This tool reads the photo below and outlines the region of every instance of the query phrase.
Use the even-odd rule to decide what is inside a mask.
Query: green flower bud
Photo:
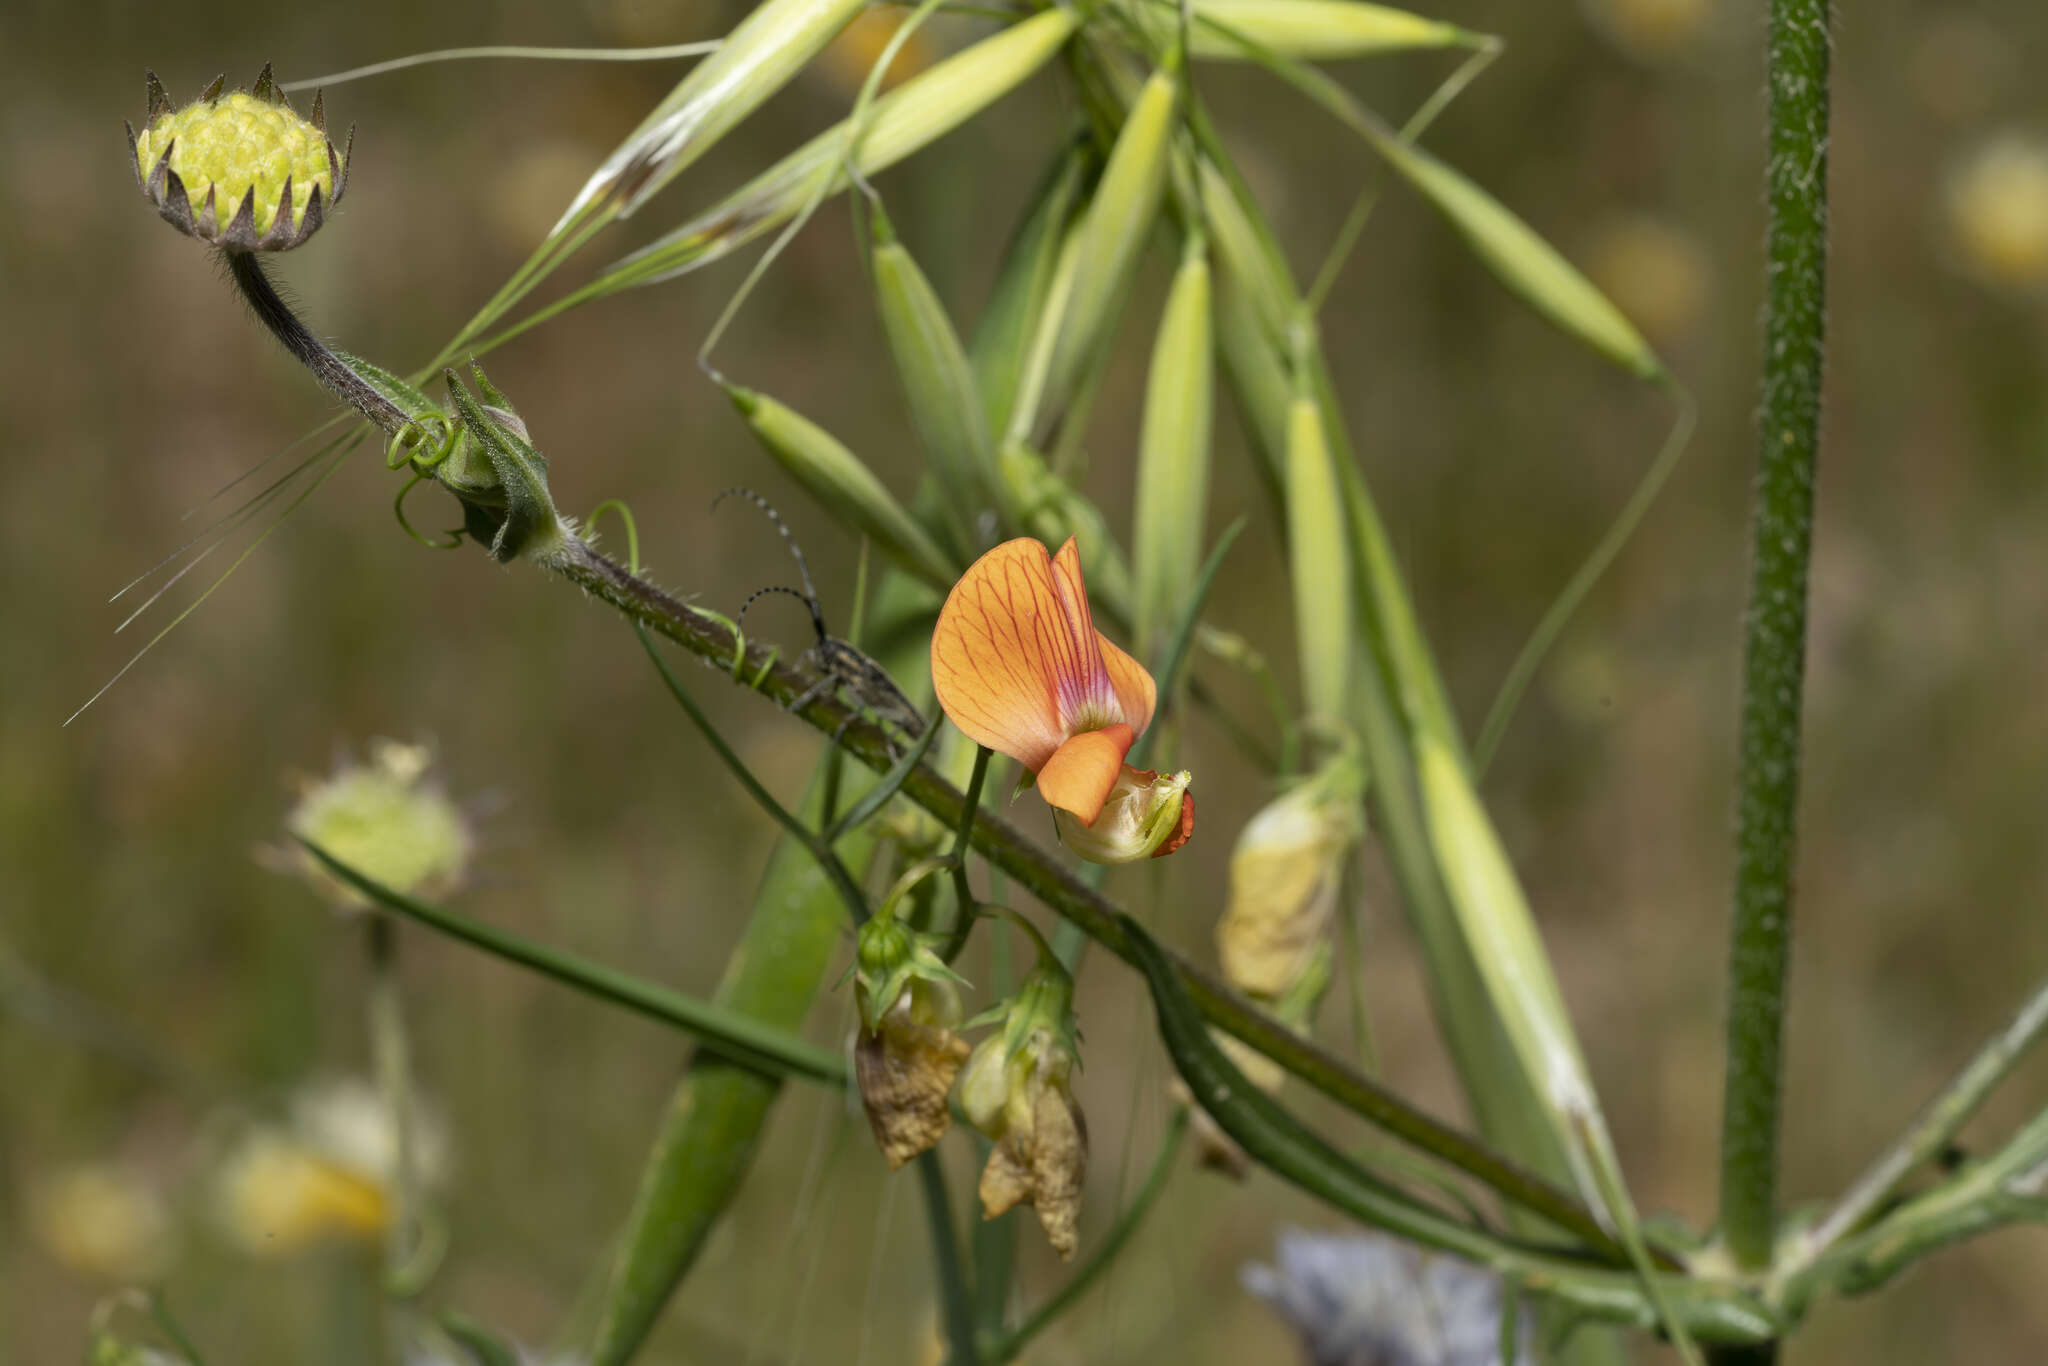
[[[266,63],[252,90],[222,94],[223,78],[218,78],[192,103],[174,110],[154,72],[147,74],[145,127],[140,134],[128,127],[132,169],[144,194],[173,226],[210,244],[247,251],[288,250],[310,238],[345,191],[350,152],[338,152],[326,135],[323,103],[317,93],[310,118],[297,116]]]

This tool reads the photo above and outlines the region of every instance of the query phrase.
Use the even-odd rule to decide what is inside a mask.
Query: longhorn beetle
[[[822,695],[841,692],[858,709],[866,709],[882,722],[895,725],[914,739],[924,734],[926,719],[879,663],[848,642],[829,634],[804,554],[783,519],[762,495],[744,486],[722,490],[713,500],[713,510],[728,496],[742,496],[761,509],[776,526],[795,559],[803,586],[802,592],[782,584],[757,589],[744,600],[735,621],[742,624],[749,608],[761,597],[775,593],[797,598],[807,606],[816,635],[816,644],[804,654],[819,671],[820,677],[786,708],[797,712]]]

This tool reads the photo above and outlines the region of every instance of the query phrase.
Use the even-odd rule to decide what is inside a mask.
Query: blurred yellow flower
[[[158,1193],[134,1172],[110,1163],[82,1163],[59,1170],[32,1188],[28,1197],[30,1224],[39,1243],[52,1259],[78,1275],[113,1284],[135,1284],[154,1280],[167,1271],[175,1250],[171,1217]]]
[[[1634,58],[1650,62],[1668,60],[1697,42],[1706,33],[1713,16],[1714,0],[1582,0],[1589,19],[1610,41]]]
[[[246,1136],[229,1155],[219,1175],[217,1212],[221,1226],[240,1247],[253,1255],[289,1255],[329,1240],[372,1240],[387,1228],[394,1209],[382,1186],[319,1155],[285,1132],[261,1129]]]
[[[850,94],[858,92],[907,15],[907,11],[873,7],[861,11],[823,52],[819,69]],[[888,90],[930,66],[937,56],[936,51],[921,29],[908,37],[882,80],[881,90]]]
[[[345,762],[329,777],[306,784],[286,823],[289,831],[392,890],[428,898],[444,895],[461,884],[474,845],[468,817],[428,776],[433,756],[427,747],[379,739],[371,743],[368,764]],[[369,903],[359,892],[337,880],[302,849],[293,848],[280,860],[341,909],[364,909]]]
[[[2048,285],[2048,144],[2013,133],[1999,135],[1979,147],[1950,179],[1946,199],[1947,228],[1967,270],[1990,286],[2029,291]]]
[[[1595,285],[1652,340],[1661,343],[1690,331],[1698,322],[1709,294],[1710,270],[1703,247],[1695,236],[1673,223],[1648,215],[1633,214],[1610,218],[1597,229],[1585,257],[1586,272]]]
[[[295,1096],[287,1123],[257,1126],[242,1134],[218,1166],[214,1187],[216,1220],[234,1242],[252,1255],[289,1255],[326,1241],[367,1241],[384,1233],[397,1213],[396,1184],[399,1157],[396,1126],[380,1095],[364,1082],[349,1080],[312,1085]],[[438,1125],[427,1121],[415,1106],[413,1127],[414,1171],[423,1187],[436,1183],[445,1164],[445,1139]]]

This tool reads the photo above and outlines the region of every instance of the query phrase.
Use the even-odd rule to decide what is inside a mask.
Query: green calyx
[[[919,1022],[957,1024],[957,987],[967,983],[945,963],[938,951],[940,937],[920,933],[898,919],[897,907],[922,881],[945,864],[935,858],[918,864],[900,877],[878,911],[856,932],[854,969],[857,1002],[865,1029],[871,1034],[880,1031],[884,1018],[907,995],[922,996],[927,1006],[943,1001],[953,1001],[952,1018]]]

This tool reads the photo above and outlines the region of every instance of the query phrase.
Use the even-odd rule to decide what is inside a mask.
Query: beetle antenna
[[[745,599],[735,619],[736,626],[743,623],[745,615],[751,606],[760,598],[767,595],[780,594],[794,597],[810,606],[812,600],[796,589],[783,585],[775,585],[756,590]],[[822,626],[813,607],[813,621],[818,623],[821,641],[826,638]]]
[[[758,492],[741,485],[721,490],[711,503],[714,510],[728,496],[735,495],[743,497],[755,504],[774,523],[795,559],[804,587],[803,593],[786,587],[774,587],[760,590],[746,600],[748,605],[765,593],[779,592],[798,597],[805,602],[813,621],[815,631],[821,642],[828,634],[820,603],[804,554],[787,525],[770,503]],[[745,609],[744,604],[740,612],[743,619]]]

